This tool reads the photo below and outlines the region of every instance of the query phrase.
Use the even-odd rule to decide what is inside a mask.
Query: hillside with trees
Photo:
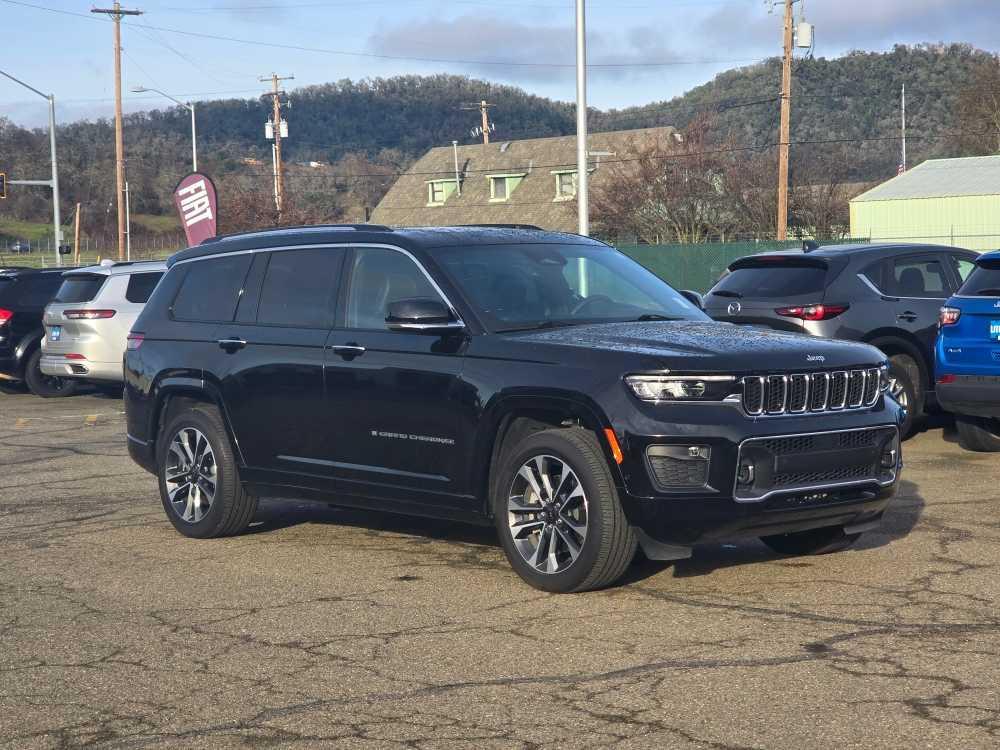
[[[518,88],[458,76],[438,75],[337,82],[291,90],[290,137],[283,144],[288,172],[289,221],[360,221],[399,172],[430,147],[473,140],[469,130],[478,123],[478,113],[460,110],[461,105],[486,98],[495,103],[496,141],[574,133],[573,104],[534,96]],[[899,47],[888,53],[853,52],[837,59],[799,59],[793,68],[792,183],[817,184],[831,160],[839,164],[838,181],[864,182],[884,179],[894,174],[899,160],[899,88],[906,83],[911,164],[933,156],[953,156],[995,149],[995,137],[963,137],[962,132],[976,129],[984,116],[975,83],[997,66],[995,56],[963,45]],[[734,156],[767,159],[776,139],[780,66],[776,58],[729,71],[677,98],[630,109],[591,112],[591,128],[606,130],[672,125],[684,130],[697,123],[700,141],[708,148],[728,147]],[[269,142],[263,137],[270,101],[233,99],[198,103],[199,165],[219,182],[224,229],[272,223]],[[132,208],[136,214],[172,215],[171,190],[190,165],[189,113],[176,107],[126,116],[125,134]],[[60,171],[65,216],[76,201],[84,204],[84,226],[92,237],[114,232],[113,124],[107,120],[66,124],[59,127]],[[48,169],[47,132],[24,129],[0,117],[0,167],[12,180],[45,177]],[[0,207],[0,218],[44,221],[50,215],[47,196],[42,189],[17,187]]]

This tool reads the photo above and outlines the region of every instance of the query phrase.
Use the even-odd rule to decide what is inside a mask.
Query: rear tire
[[[593,433],[576,427],[544,430],[532,434],[503,451],[493,493],[493,512],[497,530],[508,560],[515,571],[530,585],[541,590],[558,593],[580,592],[610,586],[623,575],[636,555],[637,538],[622,509],[614,480],[604,454]]]
[[[77,391],[79,383],[72,379],[45,375],[40,369],[41,349],[36,349],[30,356],[26,364],[24,380],[28,388],[34,395],[44,398],[68,397]]]
[[[1000,452],[1000,419],[993,419],[961,415],[955,415],[960,444],[964,449],[977,452]]]
[[[247,528],[253,519],[257,506],[257,498],[243,488],[227,431],[217,408],[207,404],[198,403],[170,415],[157,445],[157,474],[162,504],[169,519],[178,532],[191,538],[209,538],[239,534]]]
[[[860,538],[861,533],[848,534],[840,527],[826,527],[794,533],[761,537],[761,541],[774,551],[784,555],[797,556],[828,554],[841,551],[853,545]]]
[[[916,419],[923,414],[925,402],[925,390],[922,384],[920,367],[910,355],[900,354],[889,357],[889,369],[890,393],[907,411],[906,417],[900,428],[900,432],[903,439],[910,437],[913,432]]]

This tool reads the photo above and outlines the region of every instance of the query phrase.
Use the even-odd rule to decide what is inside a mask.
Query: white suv
[[[144,262],[118,263],[106,260],[99,265],[67,271],[57,294],[45,309],[43,320],[44,330],[40,368],[45,375],[120,384],[123,380],[122,362],[128,333],[166,268],[164,262]]]

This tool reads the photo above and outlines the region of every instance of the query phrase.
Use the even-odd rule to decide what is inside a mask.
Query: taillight
[[[144,333],[129,333],[127,336],[127,350],[137,350],[141,345],[144,339]]]
[[[838,316],[847,310],[849,306],[845,305],[829,305],[817,304],[815,305],[798,306],[779,308],[775,310],[777,314],[788,317],[792,317],[807,321],[820,321],[830,319]]]
[[[117,312],[111,309],[99,309],[97,310],[70,310],[64,311],[63,315],[68,319],[87,319],[87,320],[112,318]]]
[[[946,307],[940,308],[939,317],[939,327],[954,325],[958,322],[961,316],[961,310],[957,308],[944,306]]]
[[[13,311],[6,309],[0,308],[0,325],[6,324],[13,316]]]

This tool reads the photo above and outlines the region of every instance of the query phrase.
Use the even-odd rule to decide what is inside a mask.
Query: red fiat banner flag
[[[214,184],[208,176],[195,172],[183,178],[174,190],[174,199],[186,236],[189,247],[197,245],[209,238],[216,236],[217,230],[217,196]]]

